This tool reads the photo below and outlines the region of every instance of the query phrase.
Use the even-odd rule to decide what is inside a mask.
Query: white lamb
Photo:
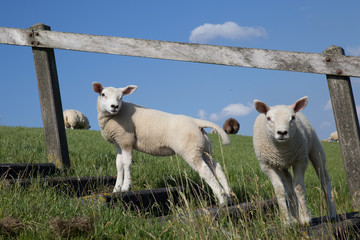
[[[328,207],[328,213],[331,218],[336,217],[336,209],[331,197],[331,182],[326,167],[326,162],[325,153],[314,129],[306,117],[299,111],[305,108],[308,101],[308,97],[303,97],[290,106],[280,105],[269,107],[263,102],[254,99],[255,108],[260,114],[256,119],[254,125],[254,130],[253,141],[255,152],[262,170],[270,179],[274,188],[278,203],[281,216],[284,223],[288,224],[299,221],[301,225],[309,223],[311,219],[305,201],[305,192],[304,175],[310,159],[320,180],[322,188],[325,194]],[[292,167],[294,175],[294,182],[288,169]]]
[[[90,127],[88,119],[84,114],[77,110],[69,109],[71,110],[66,110],[63,112],[64,122],[66,128],[77,129],[89,129]]]
[[[331,133],[329,139],[329,141],[335,142],[339,141],[338,135],[337,131],[335,131]]]
[[[132,183],[130,169],[133,149],[156,156],[168,156],[177,154],[183,158],[209,185],[218,199],[220,204],[224,204],[228,199],[230,193],[230,189],[226,178],[219,163],[214,160],[212,156],[212,150],[209,138],[203,128],[209,127],[215,128],[222,138],[222,144],[227,145],[230,143],[229,138],[222,128],[213,123],[207,121],[196,119],[182,115],[175,115],[147,108],[122,101],[123,96],[131,94],[137,89],[137,86],[130,85],[123,88],[105,87],[95,81],[92,85],[95,92],[99,94],[97,102],[98,120],[103,138],[116,146],[117,150],[116,164],[117,168],[117,179],[113,192],[126,191],[130,189]]]

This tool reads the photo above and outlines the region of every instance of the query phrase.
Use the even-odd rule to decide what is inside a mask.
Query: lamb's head
[[[267,128],[270,134],[273,138],[279,142],[287,142],[293,136],[296,131],[296,127],[295,123],[296,117],[296,112],[300,111],[306,107],[308,100],[307,96],[298,100],[293,104],[289,106],[281,105],[270,107],[263,102],[258,100],[254,100],[255,107],[258,112],[265,115]]]
[[[94,92],[98,93],[99,95],[98,100],[98,104],[99,110],[103,112],[103,113],[107,113],[111,115],[113,115],[117,114],[120,110],[122,103],[122,98],[124,95],[128,95],[133,93],[137,88],[138,87],[134,85],[130,85],[123,88],[105,87],[103,87],[100,83],[96,82],[93,82],[92,84]]]

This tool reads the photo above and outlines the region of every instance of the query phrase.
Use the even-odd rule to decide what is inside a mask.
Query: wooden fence
[[[32,47],[36,71],[48,157],[49,162],[54,163],[58,168],[62,169],[70,167],[70,162],[63,118],[61,100],[54,53],[54,49],[60,49],[143,57],[213,64],[266,69],[325,74],[327,78],[333,110],[340,141],[340,146],[348,184],[352,198],[353,208],[360,210],[360,139],[359,124],[349,77],[360,77],[360,57],[345,56],[342,47],[331,46],[320,53],[308,53],[233,47],[149,40],[70,33],[50,31],[50,27],[43,24],[36,24],[27,29],[23,29],[0,27],[0,44],[6,44]]]

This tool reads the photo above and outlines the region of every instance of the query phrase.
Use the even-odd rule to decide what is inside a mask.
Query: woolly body
[[[69,109],[71,110],[66,110],[63,112],[64,122],[66,128],[77,129],[89,129],[90,127],[88,119],[84,114],[77,110]]]
[[[336,131],[335,131],[331,133],[329,139],[331,141],[338,141],[339,140],[338,136],[338,132]]]
[[[132,157],[132,149],[156,156],[168,156],[176,154],[180,155],[209,185],[219,200],[220,204],[224,204],[229,197],[230,191],[225,175],[222,170],[220,165],[213,159],[211,144],[208,136],[203,128],[210,127],[215,129],[220,135],[225,146],[230,143],[229,139],[226,133],[217,125],[208,121],[197,119],[182,115],[175,115],[147,108],[130,103],[122,101],[123,95],[127,95],[133,93],[137,87],[131,85],[124,88],[102,87],[101,83],[93,83],[93,87],[95,92],[99,93],[97,104],[98,120],[103,138],[116,146],[118,152],[116,162],[118,172],[117,179],[113,192],[124,191],[129,191],[131,184],[130,168]]]
[[[183,115],[175,115],[147,108],[123,101],[119,114],[110,116],[106,115],[98,115],[98,120],[102,135],[104,139],[112,143],[116,143],[120,145],[122,149],[134,149],[149,154],[157,156],[168,156],[176,154],[183,155],[185,150],[194,144],[198,145],[201,143],[198,147],[206,149],[210,152],[211,146],[208,145],[207,138],[201,129],[208,127],[215,128],[221,135],[224,145],[228,145],[229,141],[228,137],[220,127],[210,122],[193,118]]]
[[[291,141],[283,142],[279,142],[274,139],[273,135],[264,133],[264,129],[267,129],[267,122],[265,114],[260,114],[255,121],[254,128],[254,134],[253,139],[255,152],[258,158],[260,165],[265,164],[281,169],[289,169],[295,162],[300,160],[308,162],[308,153],[314,145],[314,139],[318,138],[312,126],[306,117],[300,112],[296,113],[295,126],[295,131]]]

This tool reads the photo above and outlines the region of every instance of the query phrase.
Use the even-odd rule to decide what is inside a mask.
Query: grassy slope
[[[57,194],[54,190],[35,185],[30,189],[22,189],[16,186],[6,190],[0,182],[0,219],[10,215],[21,219],[27,224],[28,230],[19,237],[25,238],[36,235],[38,239],[51,237],[47,224],[50,219],[57,216],[68,218],[80,215],[87,215],[95,218],[95,232],[86,237],[118,239],[119,237],[131,239],[142,238],[198,238],[217,237],[249,236],[263,238],[267,236],[265,228],[268,224],[266,218],[261,217],[248,223],[246,220],[235,223],[223,218],[220,222],[215,222],[210,219],[188,219],[194,224],[189,224],[176,220],[163,224],[147,219],[145,215],[131,212],[121,207],[111,208],[96,204],[81,203],[76,199],[65,195]],[[222,146],[219,141],[218,136],[211,133],[210,137],[213,143],[214,156],[222,165],[228,177],[230,185],[240,202],[274,198],[273,190],[271,184],[261,171],[259,167],[253,150],[251,137],[243,136],[231,136],[231,146]],[[115,161],[116,151],[112,145],[104,141],[98,131],[67,130],[71,166],[68,176],[105,176],[116,175]],[[176,185],[188,178],[198,183],[202,183],[199,177],[180,157],[156,157],[134,152],[132,167],[133,189],[143,189],[163,187],[167,184]],[[46,162],[46,155],[43,129],[15,127],[0,127],[0,159],[2,163]],[[352,211],[338,143],[323,143],[327,156],[327,166],[332,181],[338,212],[343,213]],[[313,216],[325,215],[325,205],[319,182],[314,171],[310,165],[306,174],[306,190],[309,209]],[[192,208],[192,204],[184,200],[184,205],[190,204],[190,207],[173,209],[175,215]],[[294,234],[284,230],[288,234]]]

